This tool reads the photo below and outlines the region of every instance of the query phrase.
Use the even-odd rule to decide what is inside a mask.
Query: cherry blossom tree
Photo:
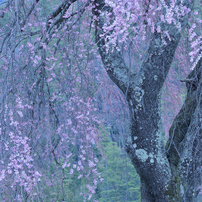
[[[200,1],[188,0],[145,0],[141,1],[125,0],[48,0],[44,1],[36,0],[5,0],[0,2],[1,43],[0,48],[1,116],[0,129],[1,135],[0,146],[1,150],[0,173],[2,200],[7,201],[50,200],[45,193],[51,194],[51,200],[56,201],[70,200],[66,185],[72,176],[85,181],[86,187],[81,186],[76,190],[81,196],[84,201],[91,200],[97,186],[98,181],[102,181],[101,175],[96,168],[98,161],[95,150],[99,147],[101,121],[96,113],[95,98],[101,90],[102,80],[99,76],[101,71],[100,64],[101,60],[110,79],[117,85],[120,90],[115,92],[114,99],[126,100],[130,117],[128,134],[122,140],[124,147],[141,179],[141,201],[195,201],[200,191],[202,158],[200,134],[201,135],[201,34],[196,32],[200,25]],[[186,83],[187,94],[184,104],[175,119],[169,131],[169,138],[165,146],[161,132],[161,118],[160,113],[162,88],[170,70],[176,50],[183,47],[189,45],[190,62],[182,55],[178,54],[178,58],[186,68],[184,75],[192,70],[187,79],[182,78],[181,82]],[[180,44],[183,33],[186,39],[184,43]],[[54,186],[61,190],[60,195],[55,191]],[[113,101],[111,105],[117,102]]]
[[[139,2],[127,1],[112,1],[96,0],[94,12],[97,18],[96,40],[103,63],[109,76],[125,95],[128,103],[131,118],[130,123],[130,133],[125,148],[133,163],[141,179],[141,187],[142,201],[194,201],[199,193],[199,187],[201,184],[201,155],[202,153],[200,145],[200,115],[201,75],[200,49],[191,52],[191,62],[198,53],[198,56],[187,79],[182,81],[186,83],[187,89],[187,96],[184,105],[175,119],[169,132],[169,138],[165,148],[160,133],[160,118],[159,111],[161,90],[171,66],[175,52],[180,40],[182,33],[187,25],[192,9],[193,11],[194,1],[152,1],[146,1],[142,4]],[[146,55],[137,73],[128,68],[124,61],[118,44],[123,42],[129,34],[129,31],[136,33],[141,31],[143,40],[146,39],[146,30],[151,28],[152,35]],[[189,40],[192,41],[196,34],[193,30],[196,26],[194,23],[189,30],[190,34]],[[192,44],[192,49],[200,43],[196,40]],[[103,12],[106,12],[107,23],[104,17]],[[152,17],[153,14],[155,17],[157,12],[159,19]],[[137,17],[143,17],[142,21]],[[132,40],[138,39],[134,36]]]

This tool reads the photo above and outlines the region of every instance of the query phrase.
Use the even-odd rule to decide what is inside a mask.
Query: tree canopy
[[[139,174],[141,182],[141,201],[195,201],[200,191],[202,158],[200,134],[201,136],[201,38],[201,1],[197,0],[75,0],[1,0],[0,5],[0,106],[0,174],[1,190],[0,200],[5,201],[92,201],[121,200],[134,201],[139,199],[139,183],[135,170]],[[120,161],[125,159],[124,147],[131,161],[126,168],[120,165]],[[126,181],[120,181],[119,187],[121,191],[115,186],[120,174]],[[171,127],[171,120],[169,114],[176,116]],[[187,93],[181,88],[186,83]],[[178,104],[174,97],[180,94]],[[125,171],[116,170],[116,165]],[[133,185],[131,179],[137,180]],[[183,100],[184,104],[178,113]],[[128,172],[132,178],[126,176]],[[132,173],[132,164],[135,168]]]

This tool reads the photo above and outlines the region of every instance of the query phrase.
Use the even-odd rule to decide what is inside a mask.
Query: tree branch
[[[194,201],[198,193],[197,189],[201,184],[201,174],[202,158],[201,135],[201,122],[200,118],[202,115],[201,106],[202,88],[202,68],[201,63],[202,59],[200,59],[195,68],[188,76],[186,80],[185,80],[187,88],[187,94],[185,102],[181,109],[179,113],[174,120],[169,132],[169,137],[168,141],[166,145],[167,155],[174,177],[178,178],[181,177],[182,184],[185,194],[187,201]]]
[[[98,46],[100,55],[101,55],[102,61],[107,72],[112,81],[121,89],[124,94],[125,94],[129,84],[128,79],[129,71],[124,61],[120,51],[119,51],[115,48],[112,50],[107,51],[106,45],[104,37],[100,37],[105,34],[103,29],[104,23],[104,18],[101,14],[102,12],[107,11],[111,13],[111,17],[114,19],[113,13],[113,9],[105,4],[105,0],[95,0],[94,2],[95,8],[93,12],[97,18],[96,24],[95,39],[96,42]],[[131,72],[131,77],[135,76],[134,75],[133,76]]]

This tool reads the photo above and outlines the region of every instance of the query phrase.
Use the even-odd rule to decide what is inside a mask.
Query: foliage
[[[138,175],[135,171],[133,166],[130,160],[125,152],[123,148],[117,147],[117,144],[109,140],[106,136],[101,143],[103,145],[104,155],[100,163],[100,167],[98,167],[99,172],[102,173],[103,181],[98,183],[98,188],[97,186],[95,198],[100,202],[115,201],[140,201],[140,180]]]

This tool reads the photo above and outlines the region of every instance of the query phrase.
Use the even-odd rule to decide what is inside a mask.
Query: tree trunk
[[[169,139],[165,148],[160,132],[160,116],[159,112],[160,102],[161,90],[170,68],[177,47],[181,37],[181,34],[174,24],[170,24],[159,22],[162,32],[168,30],[171,40],[165,38],[167,45],[164,44],[159,33],[155,32],[149,46],[146,58],[137,74],[132,74],[124,63],[121,53],[117,49],[107,52],[105,46],[105,40],[99,36],[103,31],[104,18],[101,16],[99,11],[105,12],[106,11],[111,12],[113,18],[113,12],[112,8],[106,5],[104,0],[96,0],[94,13],[98,18],[96,33],[96,40],[103,63],[110,78],[120,89],[126,95],[130,113],[130,135],[126,142],[125,147],[128,154],[136,170],[140,176],[141,182],[141,197],[143,202],[187,201],[188,202],[195,201],[198,194],[197,188],[201,185],[201,167],[202,151],[200,134],[201,132],[201,123],[202,119],[201,106],[201,73],[202,69],[200,61],[184,82],[186,82],[187,88],[187,98],[182,108],[174,121],[169,133]],[[189,19],[190,13],[187,13],[181,21],[182,32],[183,31]],[[190,1],[184,1],[184,5],[188,8],[193,9],[194,0]],[[130,80],[127,76],[130,75]]]
[[[172,185],[171,190],[173,195],[179,198],[179,192],[182,196],[181,201],[194,201],[197,197],[199,190],[196,189],[201,185],[201,177],[202,155],[202,141],[201,137],[202,131],[201,124],[202,110],[201,106],[202,86],[202,80],[201,76],[202,70],[202,59],[200,59],[195,68],[188,76],[184,82],[186,82],[187,90],[187,96],[185,102],[180,111],[176,117],[170,129],[169,134],[169,139],[166,145],[167,156],[169,161],[172,175]]]

